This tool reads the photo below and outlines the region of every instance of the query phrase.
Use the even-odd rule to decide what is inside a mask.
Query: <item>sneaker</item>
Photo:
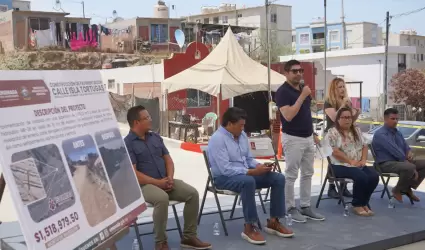
[[[257,226],[250,224],[245,224],[245,227],[244,232],[241,233],[241,237],[245,240],[252,244],[257,245],[262,245],[266,243],[266,242],[265,238],[261,235],[260,230]]]
[[[202,250],[207,249],[211,249],[212,247],[213,246],[209,243],[202,242],[201,240],[196,237],[193,237],[189,239],[183,239],[181,242],[181,246],[182,248],[193,249]]]
[[[293,231],[287,228],[281,224],[278,220],[272,221],[268,219],[267,221],[267,225],[264,230],[265,230],[265,232],[272,235],[276,235],[280,237],[287,238],[293,237],[294,235]]]
[[[288,214],[291,214],[292,219],[294,222],[301,223],[306,223],[307,221],[306,217],[302,215],[298,209],[293,207],[288,210]]]
[[[325,217],[319,214],[312,211],[311,207],[307,207],[305,208],[301,208],[301,214],[307,218],[312,220],[319,221],[324,221],[325,219]]]

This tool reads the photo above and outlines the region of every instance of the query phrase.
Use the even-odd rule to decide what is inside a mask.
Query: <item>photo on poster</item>
[[[28,205],[46,198],[46,191],[44,185],[40,176],[34,158],[29,158],[11,164],[11,168],[15,182],[19,192],[22,201],[24,205]]]
[[[62,145],[65,156],[73,178],[73,180],[79,194],[81,203],[87,219],[90,226],[94,227],[116,213],[116,205],[111,188],[109,184],[107,175],[100,156],[93,139],[90,135],[86,135],[70,139],[64,141]]]
[[[40,222],[74,205],[75,201],[75,196],[58,147],[53,144],[48,145],[16,153],[12,155],[12,160],[11,169],[14,176],[15,183],[19,191],[23,203],[27,208],[32,219],[36,222]]]
[[[95,139],[97,144],[112,186],[118,206],[122,209],[133,203],[141,197],[141,191],[134,173],[134,169],[133,168],[126,150],[124,142],[118,129],[115,128],[95,133]]]

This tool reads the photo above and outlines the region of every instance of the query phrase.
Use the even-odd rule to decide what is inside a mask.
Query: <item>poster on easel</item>
[[[100,71],[1,71],[0,79],[0,164],[14,204],[28,250],[93,249],[121,230],[127,227],[147,208],[110,103],[106,86],[102,83]]]

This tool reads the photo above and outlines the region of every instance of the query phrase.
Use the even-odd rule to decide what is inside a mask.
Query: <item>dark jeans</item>
[[[229,177],[225,176],[221,176],[214,178],[214,181],[217,189],[229,190],[235,192],[240,193],[241,201],[242,201],[245,223],[252,224],[258,222],[257,207],[255,199],[256,189],[262,189],[271,187],[271,195],[270,197],[271,201],[270,212],[271,218],[283,218],[285,215],[285,179],[284,175],[276,172],[270,172],[261,176],[240,175]]]
[[[367,167],[358,168],[356,167],[348,167],[344,166],[334,165],[333,167],[336,178],[346,178],[354,180],[353,190],[353,194],[352,205],[355,207],[360,207],[367,206],[369,202],[371,196],[377,186],[379,182],[379,176],[377,172],[373,168]]]

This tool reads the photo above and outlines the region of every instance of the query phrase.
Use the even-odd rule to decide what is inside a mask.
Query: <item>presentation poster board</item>
[[[102,83],[100,73],[95,71],[1,71],[0,79],[0,164],[17,212],[22,231],[28,249],[45,249],[58,250],[69,249],[84,250],[93,249],[122,229],[130,225],[146,208],[144,201],[112,108],[106,86]]]

